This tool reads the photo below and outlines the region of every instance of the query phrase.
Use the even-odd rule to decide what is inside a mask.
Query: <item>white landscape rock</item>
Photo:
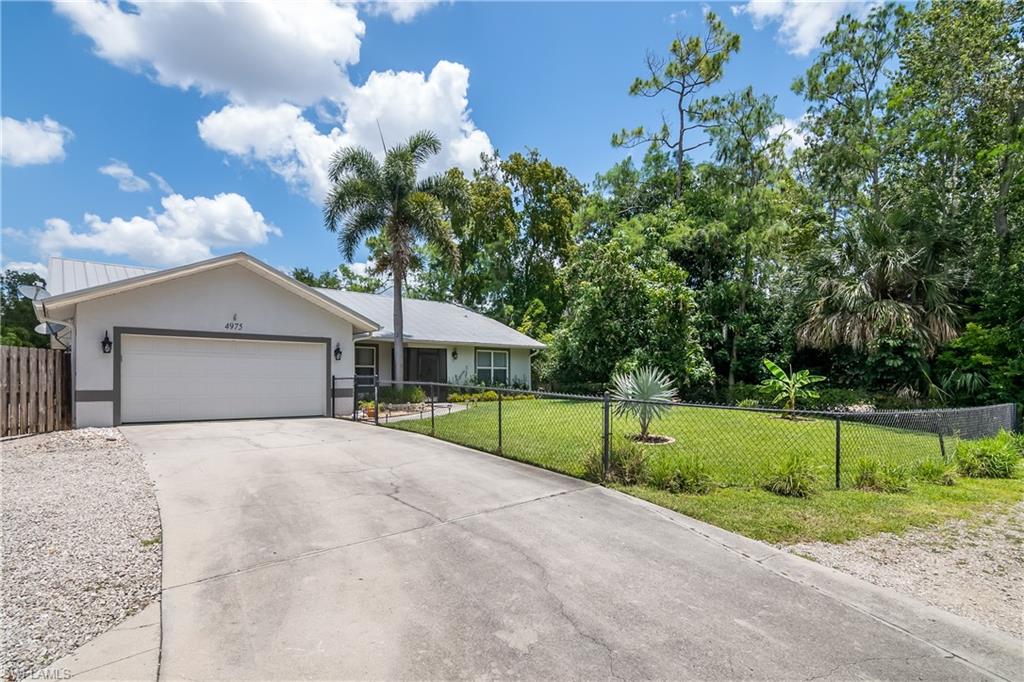
[[[0,656],[0,679],[20,679],[68,653],[137,612],[158,597],[160,586],[160,520],[153,487],[141,458],[116,429],[90,428],[8,440],[0,444],[0,482],[2,486],[2,577],[0,581]]]

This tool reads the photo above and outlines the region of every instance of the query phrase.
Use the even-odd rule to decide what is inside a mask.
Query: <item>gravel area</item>
[[[910,531],[900,536],[886,533],[844,544],[812,543],[789,545],[783,548],[873,583],[910,594],[927,603],[1024,639],[1024,501],[1009,509],[968,520],[952,521],[935,528]]]
[[[132,448],[117,429],[90,428],[8,440],[0,442],[0,471],[2,528],[0,566],[0,680],[19,680],[71,651],[145,607],[158,596],[160,585],[160,521],[154,490],[139,453]]]

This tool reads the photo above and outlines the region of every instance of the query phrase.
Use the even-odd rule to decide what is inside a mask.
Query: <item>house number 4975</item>
[[[235,321],[225,323],[224,329],[231,331],[239,331],[243,329],[243,323]]]

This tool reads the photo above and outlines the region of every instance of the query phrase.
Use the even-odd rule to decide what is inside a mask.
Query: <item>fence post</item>
[[[433,436],[435,435],[435,413],[436,391],[437,387],[432,385],[431,388],[430,413],[431,417],[431,431],[430,435]]]
[[[608,391],[604,391],[603,396],[603,438],[602,461],[602,474],[603,478],[607,478],[608,473],[610,466],[610,428],[611,424],[610,419],[610,395]]]
[[[497,453],[502,455],[503,447],[503,407],[502,394],[499,390],[498,395],[498,444]]]
[[[841,420],[837,417],[835,420],[835,488],[838,490],[841,486]]]
[[[336,405],[335,388],[336,384],[335,379],[335,375],[331,374],[331,417],[336,419]]]
[[[936,413],[935,422],[936,420],[936,432],[938,436],[941,458],[942,456],[943,461],[948,461],[947,458],[946,451],[942,429],[941,417],[939,413]]]
[[[375,426],[379,426],[379,375],[374,374],[373,379],[373,390],[374,412],[374,422]]]
[[[352,393],[353,395],[353,411],[352,415],[353,421],[358,421],[358,378],[354,376],[352,379],[353,387]]]

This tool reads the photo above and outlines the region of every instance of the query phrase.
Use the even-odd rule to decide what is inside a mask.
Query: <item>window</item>
[[[476,350],[476,377],[487,385],[506,385],[508,381],[508,351],[500,350]]]
[[[355,346],[355,354],[354,367],[356,376],[369,376],[371,377],[377,373],[377,348],[374,346]]]

